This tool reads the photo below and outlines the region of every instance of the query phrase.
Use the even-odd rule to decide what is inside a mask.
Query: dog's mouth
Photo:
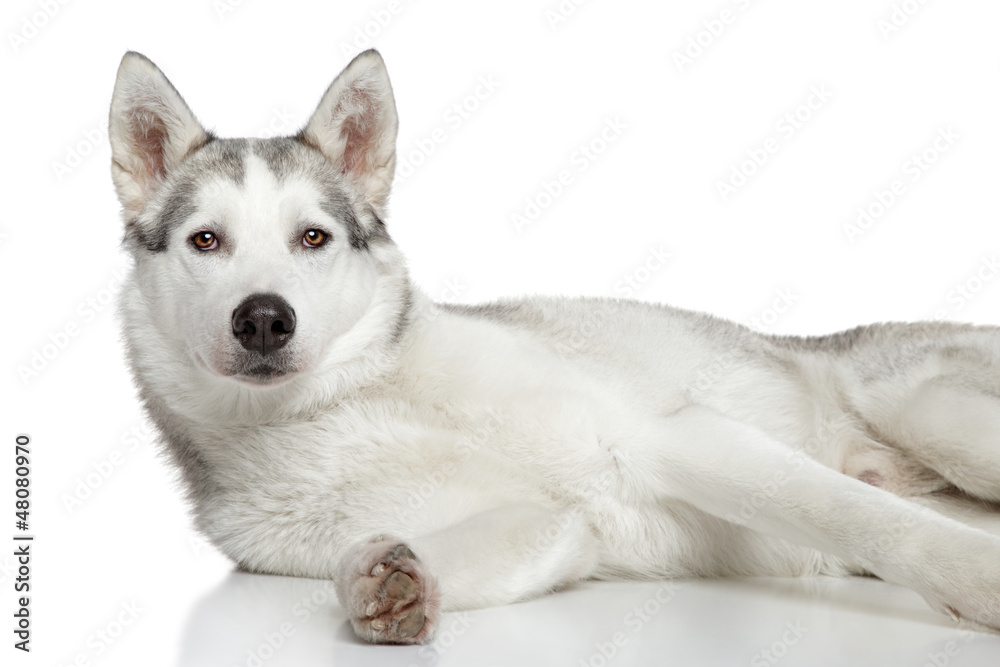
[[[238,380],[251,384],[258,385],[272,385],[281,384],[292,376],[295,372],[282,368],[278,368],[268,365],[259,365],[236,373],[232,376]]]
[[[224,370],[223,374],[245,384],[256,386],[273,386],[285,383],[295,376],[299,370],[289,354],[281,354],[274,357],[270,355],[266,356],[253,353],[244,353],[235,355],[229,359]]]

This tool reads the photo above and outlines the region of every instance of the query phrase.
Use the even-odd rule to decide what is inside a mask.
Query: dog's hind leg
[[[905,585],[919,592],[935,609],[1000,629],[1000,538],[952,520],[932,510],[838,472],[778,442],[761,431],[706,408],[691,405],[664,419],[658,434],[659,443],[632,449],[627,475],[658,486],[666,497],[682,500],[720,519],[739,515],[740,503],[766,489],[766,497],[754,506],[757,511],[744,519],[749,528],[834,555],[889,581]]]
[[[1000,502],[1000,398],[981,391],[965,377],[945,376],[930,379],[918,387],[903,405],[898,418],[898,445],[925,466],[935,471],[949,482],[969,495],[993,502]]]
[[[533,506],[511,506],[483,512],[438,532],[406,540],[381,535],[356,544],[341,560],[336,581],[338,597],[350,616],[355,632],[366,640],[379,643],[424,643],[432,637],[440,611],[499,605],[536,596],[589,576],[597,565],[597,544],[583,516],[577,512],[555,513]]]

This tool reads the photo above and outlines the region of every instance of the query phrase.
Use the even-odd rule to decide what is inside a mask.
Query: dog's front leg
[[[359,637],[375,643],[424,643],[432,637],[441,611],[493,606],[533,597],[589,576],[597,563],[597,545],[582,514],[572,511],[558,513],[532,506],[509,506],[477,514],[443,530],[406,540],[382,534],[357,543],[341,557],[336,576],[337,594]]]
[[[915,589],[937,610],[955,617],[964,617],[1000,629],[1000,538],[959,523],[926,508],[842,474],[770,438],[765,433],[706,408],[690,406],[663,420],[657,444],[636,449],[635,470],[655,470],[661,492],[689,503],[706,512],[774,536],[831,553],[882,578]]]

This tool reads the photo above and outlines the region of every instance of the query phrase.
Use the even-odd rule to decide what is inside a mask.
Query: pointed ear
[[[109,134],[112,151],[112,175],[127,221],[135,218],[167,177],[183,160],[185,156],[211,139],[211,135],[203,129],[179,94],[155,64],[139,53],[127,52],[119,67],[110,111]]]
[[[326,157],[364,196],[377,212],[383,212],[387,202],[395,167],[395,144],[398,124],[393,94],[383,59],[376,50],[368,50],[355,57],[329,87],[310,120],[299,136],[301,140],[322,152]]]

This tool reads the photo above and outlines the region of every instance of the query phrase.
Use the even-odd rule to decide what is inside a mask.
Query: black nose
[[[233,312],[232,324],[233,332],[244,348],[267,355],[284,346],[292,336],[295,328],[295,314],[289,303],[283,298],[275,294],[255,294],[246,298]]]

